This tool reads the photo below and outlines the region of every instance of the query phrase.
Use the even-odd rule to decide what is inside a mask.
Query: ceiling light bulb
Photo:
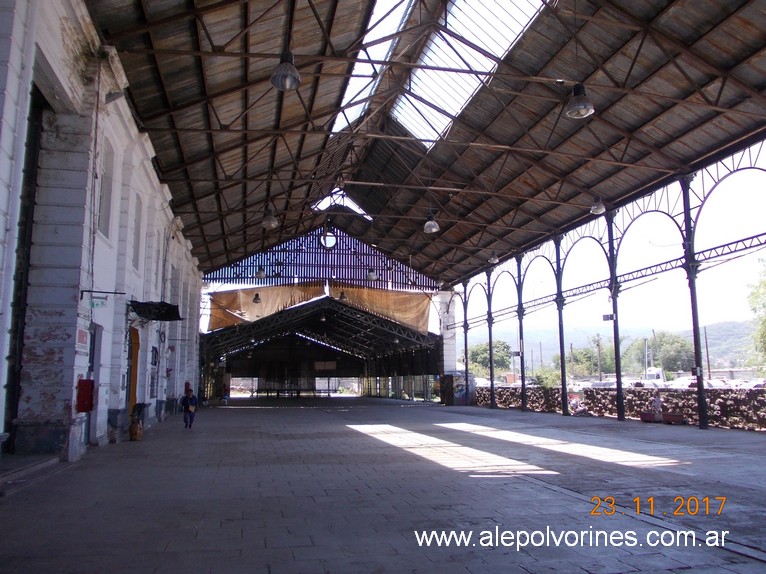
[[[252,302],[255,304],[259,304],[261,303],[261,299],[259,293],[255,293],[254,298],[253,296]]]
[[[606,210],[605,206],[598,196],[590,209],[590,213],[596,215],[603,214]]]
[[[565,108],[565,115],[570,118],[575,119],[582,119],[586,118],[594,113],[594,106],[587,97],[585,93],[585,86],[581,83],[577,83],[573,88],[571,97]]]
[[[294,63],[294,57],[292,53],[288,51],[281,54],[280,63],[274,70],[271,76],[271,83],[276,89],[282,91],[297,90],[300,85],[300,75]]]
[[[493,265],[498,264],[499,262],[499,260],[495,252],[493,251],[490,258],[488,260],[489,263]]]
[[[278,227],[279,223],[275,216],[272,208],[268,208],[265,216],[262,222],[263,227],[268,230],[272,230]]]
[[[433,214],[429,214],[428,218],[424,225],[423,230],[425,233],[430,234],[436,233],[440,230],[440,226],[435,220]]]

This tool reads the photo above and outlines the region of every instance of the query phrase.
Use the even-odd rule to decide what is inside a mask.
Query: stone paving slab
[[[202,410],[190,431],[177,416],[145,430],[143,441],[93,447],[83,460],[1,498],[0,573],[72,572],[191,573],[374,573],[428,572],[469,574],[482,572],[557,573],[709,572],[746,574],[766,571],[766,484],[766,434],[542,414],[373,399],[326,398],[313,400],[264,399]],[[415,532],[472,535],[468,545],[418,545]],[[708,532],[726,531],[724,543],[710,547],[703,543]],[[693,532],[698,546],[684,546]],[[528,543],[516,545],[518,534]],[[665,546],[648,544],[661,539]]]

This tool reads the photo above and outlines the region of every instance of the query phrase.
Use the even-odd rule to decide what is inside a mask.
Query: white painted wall
[[[0,218],[5,220],[0,229],[0,353],[7,356],[10,299],[16,247],[15,229],[18,213],[29,93],[33,79],[51,107],[45,114],[37,186],[21,391],[17,431],[24,449],[47,448],[71,460],[83,455],[86,443],[97,444],[117,439],[127,420],[128,329],[133,326],[140,330],[137,401],[150,404],[146,419],[151,425],[166,396],[178,395],[185,379],[198,386],[198,322],[201,276],[179,223],[168,208],[169,191],[158,179],[151,162],[154,153],[148,136],[138,132],[124,97],[106,103],[105,94],[119,92],[127,85],[118,60],[103,51],[81,0],[42,2],[35,0],[0,0],[0,41],[0,71]],[[142,321],[127,309],[130,300],[177,303],[184,321],[174,324]],[[94,378],[97,388],[96,403],[91,414],[75,412],[77,379]],[[112,196],[108,234],[98,229],[102,185],[109,178]],[[152,365],[152,347],[158,350],[159,363]],[[6,381],[7,365],[1,365],[0,380]],[[103,165],[111,157],[111,169]]]
[[[0,0],[0,358],[9,356],[10,338],[11,307],[15,259],[14,252],[18,237],[16,223],[19,217],[24,148],[27,127],[26,112],[29,106],[29,91],[33,70],[31,59],[23,57],[34,52],[34,45],[37,4],[18,0]],[[0,447],[5,439],[6,394],[2,392],[8,380],[7,360],[0,367]]]

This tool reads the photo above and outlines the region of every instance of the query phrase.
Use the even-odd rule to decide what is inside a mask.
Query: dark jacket
[[[194,407],[193,411],[197,411],[198,399],[194,394],[190,396],[186,396],[182,397],[180,403],[182,407],[185,412],[190,412],[190,407]]]

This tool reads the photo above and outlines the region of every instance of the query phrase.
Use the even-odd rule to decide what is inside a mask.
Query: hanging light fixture
[[[294,55],[290,50],[281,54],[279,65],[273,71],[271,77],[271,83],[277,90],[284,91],[290,91],[297,90],[300,85],[300,75],[294,63]]]
[[[429,175],[428,183],[429,187],[427,188],[429,207],[429,213],[426,222],[424,223],[423,230],[425,234],[433,234],[440,231],[440,227],[435,218],[434,211],[432,207],[432,194],[430,186],[433,185],[431,174],[431,166],[429,163],[428,168],[428,177]]]
[[[263,266],[259,266],[256,272],[255,277],[258,279],[265,279],[266,275],[266,274],[265,270]]]
[[[367,274],[367,280],[370,281],[376,281],[378,277],[374,268],[369,268]]]
[[[322,314],[319,319],[320,322],[325,322],[326,320],[326,318],[324,314]]]
[[[585,91],[585,87],[583,83],[578,82],[573,87],[571,96],[564,110],[564,114],[568,117],[574,119],[583,119],[588,117],[594,113],[594,107],[591,101],[587,97]],[[577,37],[577,2],[574,0],[573,19],[573,34],[572,38],[574,42],[576,68],[579,70],[580,65],[579,60],[579,43]]]
[[[347,300],[347,298],[344,291],[341,291],[341,292],[338,299],[339,302],[346,302]]]
[[[424,225],[423,230],[425,233],[430,234],[436,233],[440,230],[440,226],[435,219],[432,211],[428,216],[427,220]]]
[[[599,197],[596,197],[594,202],[590,209],[590,213],[595,215],[599,215],[604,214],[606,210],[605,206]]]
[[[495,251],[492,251],[492,253],[489,259],[488,258],[488,263],[494,265],[499,263],[499,260],[497,256]]]
[[[269,207],[266,212],[266,214],[262,222],[262,226],[266,229],[271,230],[275,229],[280,225],[274,214],[273,208]]]
[[[581,82],[574,85],[571,98],[567,104],[564,112],[567,117],[574,119],[582,119],[586,118],[594,113],[594,107],[591,101],[587,98],[584,85]]]
[[[261,303],[261,299],[259,293],[255,293],[254,298],[253,296],[252,302],[255,304],[259,304]]]

